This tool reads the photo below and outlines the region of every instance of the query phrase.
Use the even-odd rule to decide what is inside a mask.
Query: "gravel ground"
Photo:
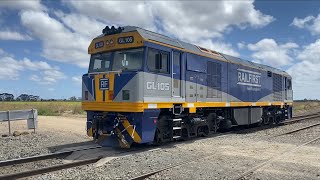
[[[320,150],[320,140],[314,142],[295,151],[282,156],[278,156],[320,135],[320,127],[316,127],[289,135],[274,137],[276,135],[319,122],[320,118],[308,120],[293,124],[260,130],[250,129],[246,129],[239,131],[226,134],[220,134],[205,138],[199,138],[181,142],[171,143],[157,147],[152,147],[148,146],[141,150],[132,152],[125,156],[121,155],[116,156],[105,164],[99,167],[94,164],[73,168],[63,170],[30,178],[31,179],[129,179],[141,175],[141,174],[184,162],[188,163],[161,172],[149,177],[149,179],[235,179],[248,170],[264,162],[276,157],[273,161],[263,166],[245,179],[320,179],[320,158],[319,154]],[[0,155],[1,159],[8,159],[46,153],[49,152],[48,147],[56,147],[51,149],[61,149],[63,144],[76,144],[84,141],[88,142],[88,138],[84,135],[74,134],[66,132],[57,132],[43,131],[38,133],[17,137],[0,138],[0,143],[7,145],[0,149]],[[56,160],[49,163],[45,161],[40,162],[39,166],[56,164],[62,161]],[[110,149],[105,151],[115,152],[120,150]],[[7,172],[9,170],[2,169],[0,173]],[[88,154],[98,154],[98,153],[88,152]]]
[[[71,146],[78,143],[81,144],[86,144],[84,137],[80,137],[76,135],[71,134],[59,133],[54,133],[47,131],[43,131],[33,134],[33,133],[16,137],[11,136],[9,137],[0,137],[0,143],[2,144],[2,148],[0,148],[0,160],[14,159],[24,157],[49,153],[52,151],[58,150],[60,145],[64,145],[68,144]]]
[[[0,137],[0,143],[2,144],[2,148],[0,148],[0,159],[2,160],[15,159],[23,157],[28,157],[37,155],[50,153],[54,151],[58,150],[64,147],[73,146],[85,145],[86,144],[91,144],[83,138],[76,135],[61,133],[54,133],[47,131],[40,131],[42,132],[31,133],[26,135],[22,135],[17,137],[9,136],[11,137]],[[62,164],[62,159],[53,159],[51,160],[46,160],[19,165],[3,167],[0,170],[0,174],[5,174],[24,171],[58,164]]]

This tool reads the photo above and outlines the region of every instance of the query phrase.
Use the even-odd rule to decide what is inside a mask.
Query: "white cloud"
[[[24,0],[26,1],[19,0],[13,1],[15,0],[1,0],[0,6],[0,10],[2,8],[6,8],[20,10],[25,10],[29,9],[34,10],[46,10],[46,7],[42,5],[40,0]]]
[[[12,40],[25,41],[32,40],[32,38],[30,36],[21,34],[19,32],[15,32],[7,30],[5,31],[0,31],[0,40]]]
[[[270,65],[274,67],[285,66],[291,65],[294,59],[290,56],[293,52],[293,50],[299,47],[296,43],[291,43],[291,42],[283,44],[279,44],[273,39],[268,39],[266,38],[261,40],[255,44],[248,44],[247,46],[249,50],[254,51],[254,52],[251,56],[256,62],[265,64]]]
[[[82,14],[98,19],[102,21],[111,23],[115,23],[119,25],[133,25],[142,27],[150,29],[154,29],[154,17],[149,3],[142,1],[63,1],[67,4],[73,9]]]
[[[80,14],[73,14],[75,13],[70,14],[66,14],[60,11],[56,11],[55,13],[67,27],[71,29],[76,33],[78,33],[81,35],[89,38],[92,39],[98,35],[102,33],[102,29],[105,28],[106,24],[103,23],[87,16]]]
[[[240,54],[236,51],[233,49],[231,44],[218,41],[213,42],[212,40],[204,40],[197,43],[199,44],[199,45],[206,48],[214,50],[218,52],[233,56],[240,56]]]
[[[40,70],[50,70],[55,69],[46,62],[42,61],[31,61],[30,59],[26,58],[24,58],[24,59],[20,61],[20,62],[23,67],[28,69],[31,70],[35,71]]]
[[[57,82],[57,81],[62,79],[66,79],[66,76],[61,72],[57,70],[53,69],[51,70],[47,70],[40,72],[41,77],[40,77],[37,75],[31,75],[29,79],[29,80],[37,82],[40,84],[53,84]]]
[[[319,100],[320,82],[320,51],[319,53],[320,45],[320,39],[319,39],[315,41],[315,42],[303,47],[302,51],[298,52],[297,59],[301,61],[291,66],[287,71],[288,73],[292,75],[293,79],[293,83],[294,93],[295,97],[299,97],[295,99],[299,99],[310,98],[316,99],[317,97]],[[311,91],[307,89],[311,87],[312,87],[312,91]]]
[[[81,83],[82,81],[82,80],[81,76],[74,76],[72,77],[72,81],[73,81],[77,83]]]
[[[201,3],[189,1],[151,1],[152,9],[156,17],[158,17],[164,30],[172,34],[181,39],[191,41],[195,39],[206,39],[214,37],[221,37],[224,33],[234,26],[245,28],[249,26],[256,28],[262,27],[270,23],[275,19],[272,16],[263,14],[254,8],[253,1],[202,1]]]
[[[37,82],[41,81],[40,77],[37,75],[31,75],[29,79],[29,80]]]
[[[304,28],[306,24],[313,20],[314,20],[314,16],[308,16],[302,19],[295,17],[292,23],[290,24],[299,28]]]
[[[40,74],[38,75],[34,74],[29,77],[29,80],[37,82],[40,84],[52,84],[57,82],[58,80],[65,79],[66,77],[63,72],[60,71],[58,67],[54,67],[43,61],[31,61],[31,60],[27,58],[23,58],[22,60],[16,60],[14,57],[6,56],[6,53],[4,51],[3,55],[0,55],[0,79],[5,80],[17,80],[20,78],[20,74],[21,72],[30,71],[35,72]]]
[[[297,56],[297,58],[303,61],[309,61],[313,63],[320,63],[320,39],[319,39],[315,41],[315,42],[308,45],[304,47],[303,51]]]
[[[86,1],[63,1],[78,13],[86,15],[98,19],[103,22],[111,23],[115,23],[119,25],[133,25],[173,36],[185,41],[214,48],[216,48],[212,50],[228,53],[232,55],[238,55],[229,43],[223,43],[221,39],[217,42],[211,38],[221,38],[223,34],[230,30],[235,26],[241,28],[251,27],[256,28],[263,27],[275,20],[272,16],[263,14],[254,8],[253,1],[205,1],[201,2],[179,1],[131,1],[127,2],[121,1],[117,2],[111,1],[100,1],[96,2]],[[66,19],[62,22],[67,23]]]
[[[319,35],[320,33],[320,15],[319,13],[317,17],[312,16],[308,16],[304,18],[297,18],[296,16],[291,24],[293,26],[295,26],[302,29],[304,28],[308,30],[314,35]]]
[[[59,80],[64,79],[67,77],[62,72],[56,69],[51,69],[53,70],[46,70],[42,72],[41,73],[42,77],[43,76],[42,84],[53,84],[57,82]]]
[[[0,65],[1,63],[0,70],[0,79],[7,80],[17,80],[19,77],[19,72],[23,70],[23,66],[17,61],[11,57],[0,57]]]
[[[244,42],[241,42],[237,43],[238,50],[239,49],[244,49],[246,47],[246,43]]]
[[[294,99],[302,99],[306,98],[319,99],[320,83],[320,71],[319,66],[320,68],[320,62],[316,63],[307,61],[303,61],[294,65],[287,70],[288,73],[292,76],[293,80]]]
[[[82,35],[82,34],[72,31],[65,27],[62,23],[55,19],[51,17],[45,12],[27,11],[21,12],[21,18],[22,24],[28,28],[32,32],[34,36],[42,41],[43,45],[43,56],[51,60],[66,63],[75,64],[81,67],[88,67],[89,57],[87,53],[87,49],[92,39]],[[81,23],[83,16],[78,16],[81,18],[77,20]],[[94,26],[94,21],[90,25]],[[91,35],[96,36],[97,34]]]
[[[257,28],[262,27],[275,20],[272,16],[263,14],[254,8],[253,1],[222,1],[208,2],[170,1],[165,2],[147,1],[130,1],[126,2],[122,1],[99,1],[95,2],[87,1],[64,1],[65,4],[69,6],[71,13],[67,13],[60,11],[54,11],[52,16],[36,8],[32,10],[23,10],[20,14],[22,23],[32,34],[34,38],[40,39],[43,45],[42,55],[47,59],[77,65],[80,67],[87,67],[89,59],[87,49],[91,41],[95,36],[99,35],[106,24],[110,25],[114,23],[120,25],[134,25],[151,30],[164,33],[192,43],[203,45],[216,51],[226,53],[232,55],[240,55],[232,47],[230,43],[224,43],[221,38],[225,32],[229,31],[234,27],[244,28],[249,27]],[[212,38],[221,37],[218,41]]]

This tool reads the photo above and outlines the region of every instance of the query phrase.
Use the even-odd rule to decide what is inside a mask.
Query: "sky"
[[[12,1],[0,0],[0,93],[4,92],[11,93],[17,96],[23,93],[38,95],[42,98],[68,98],[72,96],[81,97],[81,76],[87,72],[89,57],[87,49],[92,39],[101,34],[103,28],[107,25],[123,26],[127,25],[136,26],[167,35],[187,42],[196,44],[213,50],[271,66],[287,71],[293,78],[294,99],[320,99],[320,37],[320,1],[239,1],[168,1],[69,1],[65,0],[55,1],[26,0]]]

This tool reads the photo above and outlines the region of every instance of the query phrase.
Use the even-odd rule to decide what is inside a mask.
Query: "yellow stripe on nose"
[[[94,77],[95,81],[95,89],[96,101],[98,102],[102,102],[103,100],[103,92],[104,91],[100,90],[99,83],[100,85],[100,79],[104,76],[100,74],[96,74]]]
[[[122,124],[127,131],[129,135],[133,138],[134,142],[139,143],[141,142],[141,139],[139,135],[135,130],[134,126],[132,126],[128,120],[124,120],[123,119]]]
[[[89,137],[93,137],[93,128],[91,126],[91,128],[87,130],[87,134]]]

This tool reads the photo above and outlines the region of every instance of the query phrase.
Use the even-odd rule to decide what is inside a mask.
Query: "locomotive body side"
[[[83,75],[82,94],[83,98],[82,107],[87,113],[87,134],[92,137],[103,146],[118,146],[128,148],[133,143],[160,143],[177,139],[198,136],[205,136],[218,130],[225,130],[235,125],[279,123],[292,117],[292,96],[291,77],[286,73],[277,69],[253,63],[193,45],[135,27],[125,27],[123,32],[107,33],[94,39],[90,46],[88,51],[91,55],[90,67],[88,73]]]

